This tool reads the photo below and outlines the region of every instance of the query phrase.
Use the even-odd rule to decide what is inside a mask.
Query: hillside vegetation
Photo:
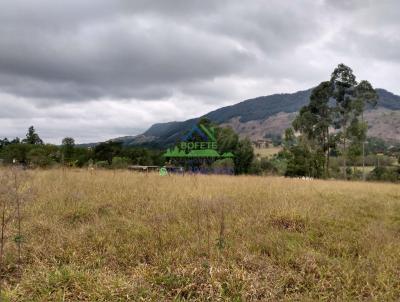
[[[223,107],[208,113],[203,116],[218,124],[229,125],[243,137],[248,136],[255,140],[270,137],[281,136],[290,125],[300,108],[308,103],[312,89],[290,93],[276,94],[249,99],[230,106]],[[383,89],[375,89],[379,97],[377,106],[378,110],[374,109],[367,117],[371,131],[370,136],[382,138],[386,140],[391,140],[400,141],[400,135],[393,131],[393,124],[398,124],[400,120],[397,113],[400,109],[400,96],[394,94]],[[199,118],[195,118],[180,122],[159,123],[155,124],[142,134],[135,137],[123,137],[115,139],[123,142],[127,145],[147,145],[161,147],[169,146],[178,140],[184,132],[189,130],[194,125],[198,122]],[[381,111],[390,111],[394,113],[380,120],[376,117],[382,117]]]
[[[17,266],[16,245],[11,239],[14,228],[10,225],[2,270],[3,290],[10,301],[164,301],[175,300],[218,301],[369,300],[384,301],[400,299],[400,186],[390,184],[331,181],[307,181],[295,179],[243,176],[175,176],[161,177],[155,174],[135,174],[124,171],[109,171],[59,170],[19,172],[29,174],[26,185],[32,190],[22,210],[22,262]]]

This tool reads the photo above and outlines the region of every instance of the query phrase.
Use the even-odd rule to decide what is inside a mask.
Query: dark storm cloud
[[[326,79],[337,64],[343,62],[351,66],[360,78],[369,80],[375,85],[400,93],[398,86],[400,58],[399,20],[400,2],[393,0],[303,0],[299,1],[283,0],[248,1],[230,0],[174,0],[166,1],[136,0],[15,0],[0,2],[0,136],[21,135],[30,124],[35,124],[47,139],[56,142],[64,135],[70,135],[85,141],[93,141],[107,137],[136,134],[156,122],[194,117],[221,106],[261,95],[306,89]]]
[[[59,3],[39,1],[32,11],[26,9],[18,14],[16,10],[12,9],[12,17],[3,17],[8,8],[5,4],[1,9],[0,23],[0,87],[7,93],[34,98],[46,98],[72,101],[106,97],[111,98],[120,98],[157,99],[171,94],[176,85],[181,85],[193,80],[217,77],[240,71],[252,60],[252,55],[239,47],[230,39],[213,35],[173,21],[167,18],[142,15],[129,5],[118,4],[119,11],[115,7],[109,8],[113,17],[109,16],[107,9],[101,9],[103,2],[92,2],[94,10],[100,9],[96,15],[85,5],[81,6],[78,2],[65,5],[65,16],[58,7]],[[72,6],[77,10],[77,16],[73,14]],[[17,7],[24,7],[21,2],[17,2]],[[144,4],[136,6],[144,9]]]
[[[26,97],[59,101],[78,101],[102,98],[116,98],[157,99],[170,96],[194,81],[209,80],[242,72],[250,66],[257,64],[258,57],[266,52],[271,57],[277,52],[290,51],[315,28],[315,22],[309,21],[306,13],[300,13],[293,7],[280,6],[277,1],[247,6],[235,1],[115,1],[111,6],[109,1],[48,1],[38,0],[33,4],[29,1],[19,1],[2,4],[0,10],[0,87],[5,92]],[[280,19],[283,13],[286,20]]]

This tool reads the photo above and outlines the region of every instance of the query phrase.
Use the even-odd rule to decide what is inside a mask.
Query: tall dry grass
[[[31,185],[35,191],[35,198],[23,206],[23,221],[22,272],[17,274],[12,270],[16,249],[15,245],[9,245],[2,270],[6,295],[10,301],[157,301],[179,300],[216,301],[338,300],[342,301],[359,300],[394,301],[400,299],[400,187],[396,185],[331,181],[306,181],[271,177],[189,176],[163,176],[126,172],[96,171],[92,174],[83,170],[31,171]]]

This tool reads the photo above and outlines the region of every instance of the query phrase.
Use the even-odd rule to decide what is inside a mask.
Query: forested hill
[[[208,113],[203,116],[219,124],[230,125],[240,134],[249,136],[253,139],[257,139],[279,135],[289,126],[294,117],[296,112],[303,106],[308,103],[312,88],[294,93],[276,94],[268,96],[263,96],[243,101],[234,105],[223,107]],[[370,121],[369,127],[374,129],[374,124],[379,123],[379,128],[370,130],[373,135],[375,129],[378,135],[391,140],[400,140],[400,135],[394,127],[400,128],[400,96],[394,94],[383,89],[377,89],[379,96],[378,108],[366,114]],[[117,138],[114,140],[122,141],[127,145],[151,145],[161,147],[170,145],[179,140],[182,134],[193,126],[200,117],[180,122],[158,123],[151,126],[147,131],[140,135]],[[380,120],[385,115],[385,122]]]
[[[375,89],[378,93],[379,97],[378,106],[381,107],[392,110],[400,110],[400,96],[394,94],[384,89]]]
[[[312,89],[301,91],[291,94],[276,94],[268,96],[263,96],[247,100],[234,105],[220,108],[205,115],[205,116],[218,123],[224,123],[235,117],[240,117],[240,122],[246,122],[256,120],[261,120],[282,112],[295,112],[297,111],[308,102]]]

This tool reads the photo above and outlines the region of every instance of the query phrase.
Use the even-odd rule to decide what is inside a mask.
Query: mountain
[[[308,103],[312,89],[301,91],[295,93],[275,94],[268,96],[263,96],[243,101],[234,105],[223,107],[202,116],[207,118],[223,126],[230,126],[242,136],[248,136],[253,140],[271,137],[281,136],[284,130],[290,126],[300,108]],[[379,96],[378,106],[374,109],[366,111],[365,117],[369,125],[368,135],[372,137],[378,137],[390,141],[400,141],[400,96],[394,94],[383,89],[376,89]],[[161,147],[166,147],[172,145],[180,139],[183,133],[191,128],[201,117],[179,122],[158,123],[151,126],[147,131],[140,135],[122,137],[114,139],[114,141],[121,141],[126,145],[137,145]]]

